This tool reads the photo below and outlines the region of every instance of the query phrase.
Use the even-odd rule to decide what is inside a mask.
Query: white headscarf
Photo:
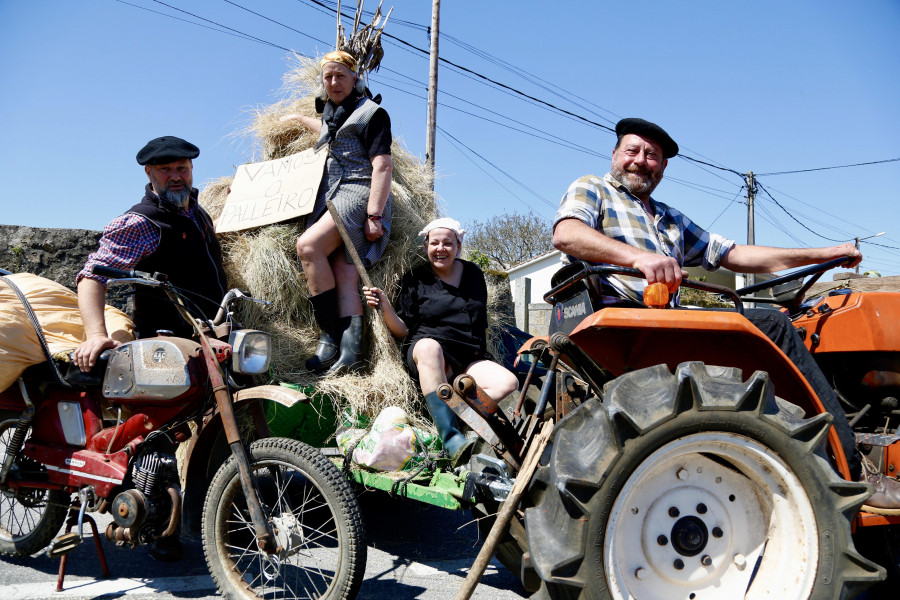
[[[459,222],[454,219],[447,217],[436,219],[427,224],[418,234],[420,236],[427,237],[430,231],[434,229],[441,228],[449,229],[455,233],[460,244],[462,243],[466,231],[461,226]]]

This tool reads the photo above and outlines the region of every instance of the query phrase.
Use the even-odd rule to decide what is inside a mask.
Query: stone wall
[[[54,281],[75,291],[75,277],[83,266],[89,254],[96,249],[101,232],[81,229],[64,229],[36,228],[24,226],[0,225],[0,267],[14,273],[23,272],[32,273]],[[125,287],[115,287],[108,297],[108,302],[124,310],[126,306]]]
[[[89,254],[95,250],[102,232],[89,230],[38,228],[23,226],[0,225],[0,267],[14,273],[29,272],[55,281],[75,291],[75,277],[83,266]],[[514,323],[508,276],[502,272],[489,271],[485,274],[487,283],[492,289],[492,308],[500,312],[499,319],[506,323]],[[107,302],[123,310],[127,310],[125,293],[128,286],[111,287]]]

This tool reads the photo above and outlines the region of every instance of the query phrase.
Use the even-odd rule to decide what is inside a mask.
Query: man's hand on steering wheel
[[[849,243],[845,243],[840,245],[834,246],[828,249],[830,251],[834,251],[832,255],[828,257],[826,261],[844,256],[848,257],[848,261],[842,265],[845,268],[852,268],[856,266],[861,262],[863,257],[861,251],[853,244]]]

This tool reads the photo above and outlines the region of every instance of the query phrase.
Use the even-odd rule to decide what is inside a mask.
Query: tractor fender
[[[774,385],[776,394],[801,407],[808,418],[827,412],[812,388],[791,360],[769,339],[742,315],[732,311],[659,310],[610,307],[597,312],[585,318],[569,335],[572,341],[599,364],[617,376],[659,364],[666,364],[673,372],[681,362],[695,361],[707,364],[738,368],[747,378],[757,371],[765,371]],[[831,429],[828,436],[830,449],[840,470],[847,477],[849,470],[836,431]]]

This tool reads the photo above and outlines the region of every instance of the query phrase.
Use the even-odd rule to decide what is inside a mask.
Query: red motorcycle
[[[232,303],[249,297],[234,289],[222,300],[218,315],[210,323],[187,296],[169,283],[164,275],[95,267],[95,272],[116,282],[161,289],[195,331],[194,339],[179,338],[161,331],[157,337],[137,340],[104,352],[94,369],[86,375],[69,363],[53,360],[29,368],[0,398],[0,554],[21,558],[47,548],[48,556],[64,556],[79,544],[86,512],[110,513],[113,519],[104,534],[119,546],[138,547],[183,530],[200,531],[206,560],[218,588],[225,598],[353,598],[362,582],[366,554],[361,517],[353,490],[337,468],[319,451],[299,441],[270,437],[261,402],[265,399],[288,405],[307,400],[303,393],[274,385],[254,385],[254,376],[268,372],[271,347],[268,333],[240,329],[233,319]],[[174,447],[188,441],[185,462],[179,470]],[[77,522],[79,531],[56,537],[68,515],[70,528]]]

